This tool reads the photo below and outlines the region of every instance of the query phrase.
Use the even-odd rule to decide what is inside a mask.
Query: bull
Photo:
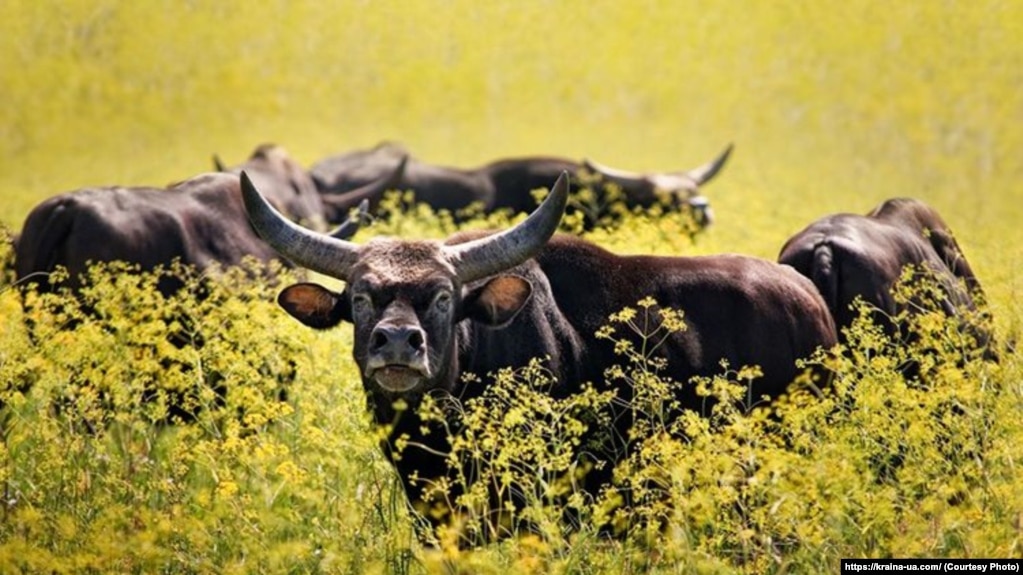
[[[300,265],[347,282],[340,293],[310,282],[287,286],[278,297],[279,305],[297,320],[315,329],[329,329],[345,321],[354,324],[353,354],[375,422],[392,426],[383,447],[400,477],[410,503],[417,508],[428,498],[428,486],[450,472],[445,459],[452,441],[443,428],[423,420],[415,408],[427,397],[456,397],[464,401],[480,395],[487,383],[467,385],[463,373],[488,374],[507,366],[525,366],[532,358],[545,358],[555,382],[548,393],[562,397],[579,392],[587,381],[611,387],[626,404],[633,391],[622,383],[605,383],[605,370],[619,362],[612,343],[596,335],[611,314],[653,296],[661,307],[684,309],[687,329],[672,335],[658,351],[668,361],[665,375],[678,382],[719,373],[722,359],[732,366],[760,365],[764,376],[750,383],[751,398],[778,397],[801,372],[796,360],[837,342],[832,315],[811,282],[786,266],[746,256],[666,257],[616,255],[576,236],[555,234],[568,201],[569,183],[563,172],[543,203],[521,223],[498,233],[475,232],[458,234],[440,242],[377,237],[362,245],[321,235],[293,224],[274,210],[247,178],[241,178],[245,202],[255,229],[282,255]],[[586,476],[584,489],[594,494],[610,480],[609,465]],[[704,401],[691,386],[682,386],[678,399],[685,408],[701,410]],[[618,439],[628,437],[629,417],[616,417],[613,432]],[[448,520],[430,516],[436,526]],[[398,440],[408,439],[400,455]]]
[[[665,200],[671,208],[690,210],[698,227],[705,227],[713,221],[713,213],[706,197],[698,189],[717,175],[731,154],[731,145],[705,165],[687,171],[655,173],[630,172],[605,166],[590,160],[581,162],[555,157],[530,157],[502,159],[475,168],[465,169],[428,164],[409,157],[407,150],[397,144],[385,142],[371,149],[355,151],[321,160],[310,168],[311,176],[324,197],[348,197],[349,191],[379,178],[405,158],[408,162],[404,174],[397,183],[396,188],[413,191],[417,200],[437,210],[447,210],[459,218],[459,213],[471,206],[478,206],[486,213],[502,210],[526,214],[537,205],[531,191],[545,188],[563,172],[588,175],[589,185],[596,197],[592,200],[570,204],[567,210],[581,212],[584,228],[590,229],[614,217],[609,208],[616,198],[604,184],[613,184],[621,193],[621,199],[628,208],[649,208]],[[380,198],[370,198],[371,208],[375,209]],[[350,205],[363,198],[351,197]],[[579,185],[573,185],[572,194],[579,190]]]
[[[244,164],[227,172],[203,174],[165,188],[145,187],[103,187],[82,189],[48,198],[29,213],[16,246],[15,271],[24,296],[33,288],[42,293],[67,288],[76,296],[86,284],[88,267],[98,262],[125,262],[146,273],[162,268],[155,285],[165,299],[182,289],[188,280],[171,267],[177,262],[201,274],[205,281],[211,268],[238,266],[250,257],[263,264],[279,259],[278,253],[261,240],[249,224],[242,201],[239,176],[241,170],[264,184],[273,203],[294,220],[325,229],[320,197],[306,173],[278,146],[260,146]],[[207,343],[187,314],[173,316],[178,327],[170,327],[166,339],[177,348],[203,348]],[[168,402],[170,420],[190,421],[195,414],[186,392],[173,390]],[[362,218],[356,215],[332,232],[333,237],[349,238],[358,230]],[[206,372],[203,376],[220,398],[225,393],[219,373]],[[163,356],[160,364],[166,369],[192,370],[191,365]],[[62,283],[45,281],[58,266],[68,270]],[[83,312],[93,317],[96,311],[85,296],[79,304]],[[29,313],[25,315],[31,337],[36,337],[36,324]],[[133,343],[147,351],[139,356],[151,354],[150,341]],[[209,295],[204,282],[196,295],[202,299]],[[28,309],[34,299],[23,296],[22,304]],[[81,321],[70,320],[65,327],[75,328]],[[151,401],[153,391],[148,389],[144,401]],[[279,400],[286,396],[282,386],[277,393]],[[282,379],[288,379],[294,371],[292,366]],[[97,423],[88,419],[85,423],[91,428]]]
[[[202,174],[165,188],[145,187],[108,187],[86,188],[54,196],[42,202],[28,214],[16,246],[15,263],[16,276],[23,285],[34,284],[61,265],[68,271],[68,285],[73,289],[80,287],[81,279],[90,263],[121,261],[137,265],[145,272],[176,261],[203,271],[213,264],[233,266],[250,257],[262,262],[278,259],[278,254],[259,238],[248,222],[242,201],[238,173],[244,170],[250,179],[261,183],[272,203],[291,218],[322,231],[326,227],[322,202],[307,173],[278,146],[264,145],[257,148],[247,161],[227,172]],[[182,280],[168,276],[160,278],[159,289],[166,297],[181,288]],[[349,238],[358,230],[359,218],[344,223],[333,233],[339,237]],[[39,289],[46,290],[51,286],[43,282]],[[371,183],[369,188],[375,189],[380,183]]]
[[[858,297],[867,304],[873,321],[891,338],[899,334],[894,318],[904,313],[915,313],[919,307],[898,300],[893,290],[907,266],[913,266],[916,271],[934,278],[942,289],[941,309],[948,316],[955,317],[976,312],[983,292],[976,276],[946,223],[933,208],[918,200],[906,198],[886,200],[866,215],[836,214],[815,221],[789,239],[781,249],[778,260],[811,279],[823,296],[841,332],[851,325],[859,313],[852,304]],[[970,323],[968,328],[989,358],[994,358],[993,335],[981,323]]]

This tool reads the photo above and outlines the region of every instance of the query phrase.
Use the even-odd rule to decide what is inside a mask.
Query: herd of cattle
[[[976,309],[980,285],[942,218],[930,207],[911,199],[889,200],[865,216],[841,214],[815,221],[785,244],[777,262],[738,255],[694,257],[621,256],[573,235],[556,234],[573,192],[571,175],[592,173],[620,187],[629,206],[649,206],[664,192],[709,225],[711,212],[698,187],[718,174],[732,149],[693,171],[638,175],[588,162],[536,157],[498,161],[467,171],[415,161],[400,145],[383,145],[322,160],[307,172],[276,146],[261,146],[246,163],[189,179],[165,189],[116,187],[79,190],[48,199],[31,212],[16,243],[15,264],[19,284],[47,288],[44,278],[57,266],[67,267],[73,280],[92,261],[126,260],[147,269],[176,259],[199,268],[215,263],[231,265],[250,255],[265,261],[274,258],[345,281],[340,293],[306,281],[284,288],[277,301],[302,324],[325,330],[346,321],[354,325],[354,356],[376,422],[394,426],[384,448],[401,478],[410,502],[423,501],[432,482],[447,474],[450,439],[436,423],[422,421],[415,409],[394,411],[397,399],[414,408],[425,395],[449,394],[466,400],[483,393],[483,385],[466,385],[462,373],[484,374],[544,357],[556,383],[550,393],[562,397],[578,392],[586,382],[603,382],[606,369],[619,362],[613,343],[596,336],[611,314],[651,296],[659,306],[684,310],[687,329],[671,336],[658,351],[668,362],[663,376],[679,381],[719,374],[722,359],[732,366],[760,365],[763,375],[750,383],[749,398],[779,397],[801,373],[796,361],[839,342],[854,317],[850,307],[857,296],[878,309],[877,319],[891,335],[896,331],[889,319],[905,310],[890,291],[907,264],[928,270],[946,290],[945,310],[951,317]],[[443,241],[377,237],[359,245],[349,240],[362,219],[358,214],[331,233],[327,224],[338,224],[360,204],[373,211],[387,189],[412,189],[418,200],[453,211],[477,201],[487,210],[533,211],[523,222],[499,232],[461,232]],[[609,455],[628,442],[630,417],[614,417]],[[594,494],[611,479],[612,464],[587,474],[581,487]],[[677,398],[683,407],[703,411],[708,403],[685,385]],[[979,347],[993,349],[992,337],[982,326],[972,326]],[[537,208],[530,191],[549,187],[551,191]],[[614,390],[626,406],[633,390],[622,384]],[[160,287],[169,294],[178,287],[170,282]],[[393,451],[400,436],[403,452]]]
[[[531,192],[549,186],[563,170],[573,174],[588,171],[618,186],[628,207],[649,207],[665,196],[677,207],[690,208],[699,224],[710,224],[710,206],[697,188],[715,176],[730,155],[731,145],[714,161],[693,170],[645,174],[607,168],[590,161],[576,162],[560,158],[534,157],[505,160],[468,170],[421,163],[395,143],[384,143],[372,148],[329,157],[306,170],[277,145],[260,145],[247,161],[230,169],[215,157],[215,173],[201,174],[168,187],[106,187],[82,189],[50,197],[31,211],[20,234],[14,237],[17,281],[50,289],[45,279],[59,265],[69,270],[72,288],[89,262],[126,261],[147,271],[176,259],[202,270],[211,264],[238,265],[247,256],[265,262],[278,257],[251,229],[241,202],[239,175],[244,170],[274,206],[288,217],[320,232],[329,224],[342,224],[333,234],[349,237],[358,230],[361,219],[344,220],[355,209],[376,210],[388,190],[414,190],[417,200],[454,214],[473,205],[487,212],[504,209],[525,213],[537,205]],[[177,289],[178,284],[170,277],[160,286],[165,295]],[[585,224],[592,226],[602,214],[586,213]]]
[[[588,173],[622,193],[621,200],[630,208],[649,208],[663,200],[674,209],[689,209],[698,226],[709,226],[713,216],[706,197],[699,193],[699,187],[713,178],[725,164],[732,150],[731,144],[716,158],[701,167],[683,171],[648,173],[631,172],[602,165],[592,160],[575,161],[557,157],[529,157],[498,160],[472,169],[461,169],[424,163],[413,159],[401,145],[384,142],[371,149],[356,151],[327,158],[313,165],[310,174],[318,189],[342,210],[353,208],[361,199],[368,199],[373,209],[379,201],[380,195],[360,194],[355,191],[392,173],[403,160],[407,162],[398,182],[401,190],[414,189],[416,199],[438,210],[449,210],[458,221],[465,208],[473,205],[488,213],[503,209],[524,214],[537,206],[532,191],[549,187],[563,171],[573,175]],[[605,210],[612,200],[608,185],[597,185],[590,189],[596,196],[587,207],[574,204],[566,206],[566,212],[581,211],[584,229],[591,229],[611,215]],[[578,192],[578,184],[573,179],[569,193]]]

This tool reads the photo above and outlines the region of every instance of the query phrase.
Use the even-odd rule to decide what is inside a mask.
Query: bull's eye
[[[433,302],[433,306],[438,312],[447,313],[451,308],[452,297],[450,292],[442,291],[436,295]]]
[[[368,313],[372,311],[372,300],[368,294],[360,293],[352,295],[352,303],[353,313],[360,315]]]

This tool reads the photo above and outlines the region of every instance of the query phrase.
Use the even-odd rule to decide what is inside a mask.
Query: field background
[[[664,241],[663,230],[637,227],[594,238],[620,252],[707,253],[734,251],[774,258],[785,239],[819,216],[840,211],[863,213],[890,196],[914,196],[934,205],[951,224],[992,301],[1000,336],[1018,335],[1023,323],[1018,297],[1023,294],[1023,192],[1023,5],[1019,2],[696,2],[668,1],[516,2],[313,2],[12,0],[0,9],[0,223],[16,231],[33,205],[53,194],[90,185],[163,185],[209,169],[213,152],[236,164],[262,141],[282,143],[303,164],[387,139],[400,141],[425,161],[464,166],[515,155],[556,154],[637,170],[684,169],[706,162],[731,141],[736,150],[723,172],[706,188],[719,222],[696,241]],[[227,338],[207,345],[201,357],[244,385],[259,379],[252,371],[288,372],[273,361],[300,358],[291,413],[279,425],[245,422],[261,432],[224,439],[197,425],[166,432],[128,416],[131,434],[71,434],[43,409],[33,409],[46,393],[15,395],[0,477],[21,494],[1,509],[0,565],[29,565],[28,572],[143,572],[171,562],[182,572],[307,572],[414,571],[416,549],[389,470],[360,416],[365,408],[350,353],[350,328],[315,334],[284,317],[265,285],[252,306],[200,307],[195,317],[210,318],[207,335]],[[794,477],[791,502],[817,499],[827,516],[793,513],[794,529],[819,568],[851,554],[1019,556],[1023,537],[1018,459],[1020,362],[1012,357],[984,402],[994,426],[967,420],[995,437],[982,490],[972,468],[958,467],[918,478],[921,496],[891,498],[920,508],[883,507],[893,487],[860,484],[844,441],[822,442],[821,457],[781,467]],[[25,339],[16,295],[0,288],[0,373],[36,377],[36,387],[60,389],[86,366],[88,378],[139,381],[137,363],[156,379],[168,377],[159,359],[148,357],[146,324],[128,321],[127,335],[111,344],[109,330],[80,331],[34,345]],[[563,572],[641,572],[619,556],[602,568],[603,555],[578,546],[566,557],[597,565]],[[116,288],[126,312],[159,314],[161,306]],[[461,572],[544,572],[543,566],[512,569],[485,558]],[[958,486],[951,477],[972,487],[969,505],[951,506],[941,488]],[[942,440],[908,434],[896,424],[887,435],[928,449]],[[529,541],[495,551],[530,558]],[[966,378],[965,390],[988,390],[986,377]],[[855,437],[864,424],[852,418],[839,431]],[[780,562],[773,572],[821,572]],[[878,398],[900,397],[880,378]],[[921,450],[920,460],[940,465],[942,458]],[[871,413],[901,417],[887,405]],[[805,476],[828,491],[798,482]]]
[[[843,2],[694,2],[647,0],[631,2],[313,2],[13,1],[4,4],[0,26],[0,196],[0,223],[17,229],[32,206],[49,195],[92,184],[166,184],[208,169],[214,151],[231,163],[241,161],[261,141],[279,142],[307,166],[328,155],[390,139],[401,141],[423,160],[466,167],[513,154],[557,154],[637,169],[686,169],[708,160],[728,142],[736,143],[736,154],[719,179],[707,187],[721,223],[700,249],[742,251],[773,257],[785,238],[816,217],[835,211],[865,212],[882,199],[905,194],[933,203],[955,228],[986,284],[1003,299],[1019,292],[1022,198],[1018,185],[1023,173],[1023,6],[1006,1],[889,3],[854,0]]]

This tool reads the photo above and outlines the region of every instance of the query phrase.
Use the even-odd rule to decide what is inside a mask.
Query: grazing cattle
[[[215,154],[212,159],[216,171],[237,174],[245,170],[261,191],[265,185],[270,187],[270,198],[287,194],[287,188],[280,189],[280,185],[287,185],[304,205],[296,210],[289,210],[289,213],[319,213],[327,223],[348,222],[348,215],[355,209],[364,214],[370,201],[379,202],[385,191],[399,188],[408,157],[398,148],[394,148],[393,160],[375,170],[370,177],[362,179],[361,184],[348,188],[344,197],[334,194],[320,195],[318,185],[308,172],[291,159],[279,152],[269,156],[266,162],[254,165],[252,160],[230,168]],[[317,217],[308,227],[319,228],[323,226],[321,218]],[[257,149],[257,154],[271,146],[264,145]],[[280,194],[274,194],[276,189]]]
[[[702,227],[711,224],[712,214],[707,198],[699,194],[699,186],[712,179],[724,165],[732,150],[730,144],[717,158],[703,166],[688,171],[642,174],[609,168],[588,160],[581,162],[551,157],[532,157],[498,160],[476,168],[464,169],[433,165],[410,159],[396,187],[414,191],[416,199],[438,210],[448,210],[458,218],[460,211],[473,205],[479,205],[485,213],[505,209],[514,213],[529,212],[537,205],[532,191],[545,188],[563,172],[591,174],[594,184],[590,186],[596,197],[591,201],[571,203],[567,210],[581,212],[585,229],[590,229],[613,215],[608,210],[613,199],[604,184],[614,184],[621,192],[625,205],[630,208],[649,208],[664,200],[675,209],[690,209],[697,224]],[[401,146],[387,142],[368,150],[360,150],[322,160],[310,168],[311,177],[325,197],[336,195],[346,197],[348,191],[380,178],[409,154]],[[370,198],[371,209],[375,209],[379,198]]]
[[[78,295],[85,282],[85,274],[92,263],[121,261],[137,266],[142,272],[171,266],[175,261],[203,272],[214,266],[236,266],[249,257],[265,263],[280,258],[252,229],[243,206],[237,173],[210,173],[197,176],[167,188],[125,187],[87,188],[55,196],[41,203],[27,217],[16,250],[15,269],[23,295],[33,286],[42,293],[60,287],[46,280],[59,265],[69,272],[63,285]],[[324,222],[318,192],[308,182],[308,178],[281,148],[262,145],[241,168],[269,186],[271,201],[296,221],[314,224]],[[207,340],[187,314],[175,317],[167,331],[167,340],[176,347],[204,348]],[[194,416],[197,390],[167,389],[169,421],[190,421]],[[193,366],[164,356],[160,363],[166,370],[195,373],[194,381],[206,381],[218,395],[218,402],[226,393],[220,374],[212,370],[193,371]],[[181,290],[187,279],[168,272],[157,277],[157,288],[165,298]],[[352,219],[333,232],[337,237],[350,238],[357,230],[360,219]],[[286,380],[294,374],[293,366],[282,371],[275,399],[284,400]],[[134,357],[149,357],[154,341],[139,341],[131,343],[140,351]],[[79,298],[82,311],[101,322],[87,297]],[[37,325],[27,313],[24,320],[34,338]],[[96,384],[75,374],[71,381],[76,385]],[[144,401],[151,401],[160,385],[147,389]],[[258,369],[277,369],[272,358]],[[72,329],[81,324],[75,319],[64,326]],[[110,398],[103,390],[98,396],[105,404]],[[22,304],[29,308],[32,299],[25,297]],[[97,422],[86,420],[90,428]],[[67,398],[58,400],[59,407]]]
[[[255,228],[277,251],[298,264],[347,282],[341,294],[307,282],[284,288],[278,302],[289,313],[308,326],[324,330],[345,321],[354,323],[354,355],[376,422],[394,425],[385,448],[402,480],[409,499],[415,506],[424,499],[425,486],[448,473],[445,457],[450,439],[441,427],[421,421],[415,409],[425,395],[440,397],[446,394],[466,400],[481,394],[485,383],[469,385],[460,377],[467,372],[484,375],[506,366],[524,366],[533,358],[544,358],[556,381],[550,393],[560,397],[578,392],[586,381],[604,386],[606,368],[621,363],[612,343],[595,335],[611,315],[650,296],[661,306],[684,310],[687,330],[671,335],[657,351],[668,361],[664,375],[680,382],[720,373],[721,359],[733,367],[760,365],[764,377],[753,381],[749,397],[778,396],[800,374],[795,361],[837,341],[832,316],[811,282],[788,267],[760,259],[735,255],[690,258],[616,255],[578,237],[555,234],[568,199],[568,176],[562,175],[542,204],[525,221],[501,233],[467,232],[442,241],[419,241],[379,237],[361,245],[320,235],[295,225],[275,212],[243,176],[244,198]],[[586,476],[587,490],[594,493],[610,479],[610,466]],[[691,386],[683,386],[679,399],[684,407],[700,410],[704,405]],[[616,417],[617,445],[627,441],[630,417]],[[626,403],[633,393],[627,384],[612,384]],[[403,435],[409,443],[398,458],[394,441]],[[395,401],[401,400],[412,409],[395,412]]]
[[[138,265],[143,271],[169,265],[175,260],[202,270],[213,264],[233,266],[249,256],[265,262],[279,257],[251,228],[242,203],[237,172],[242,170],[265,185],[271,202],[293,219],[323,229],[324,219],[320,196],[303,170],[278,146],[260,146],[247,161],[230,172],[203,174],[164,189],[143,187],[104,187],[83,189],[51,197],[32,210],[26,220],[16,248],[15,265],[17,278],[24,284],[38,283],[43,291],[49,287],[42,279],[60,265],[69,271],[68,286],[77,287],[90,262],[122,261]],[[182,282],[177,277],[161,278],[159,290],[167,296],[181,288]],[[357,224],[352,221],[335,232],[349,238],[357,229]]]
[[[325,229],[324,207],[316,186],[309,173],[288,154],[282,147],[272,144],[261,144],[244,163],[229,168],[219,167],[218,171],[238,175],[244,170],[254,182],[268,186],[271,190],[270,196],[283,204],[289,216],[309,227],[320,230]]]
[[[981,295],[980,284],[945,222],[934,209],[915,199],[889,199],[866,215],[838,214],[817,220],[788,240],[781,250],[778,261],[791,266],[813,281],[823,296],[840,329],[850,326],[858,313],[851,305],[858,296],[873,308],[872,319],[891,336],[898,330],[892,320],[898,313],[914,310],[896,301],[892,291],[906,266],[913,265],[930,274],[941,284],[945,297],[941,304],[946,315],[953,316],[978,309],[973,297]],[[980,326],[971,326],[979,344],[991,351],[991,335]]]

